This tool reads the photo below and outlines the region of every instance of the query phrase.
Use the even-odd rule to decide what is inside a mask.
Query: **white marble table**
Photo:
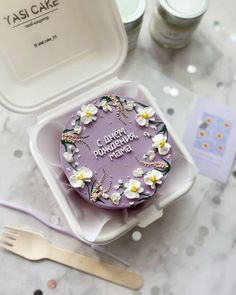
[[[34,294],[35,290],[41,290],[43,294],[72,295],[108,294],[163,295],[235,295],[236,290],[236,167],[231,176],[228,184],[224,186],[200,175],[191,192],[183,199],[166,210],[162,219],[142,231],[142,240],[133,242],[131,232],[106,247],[109,251],[128,261],[132,268],[143,275],[145,282],[143,289],[134,292],[111,284],[57,264],[47,261],[32,263],[4,251],[0,249],[0,295],[27,294]],[[235,16],[236,4],[233,0],[213,1],[192,42],[187,48],[174,52],[167,51],[159,47],[151,38],[148,31],[148,25],[152,8],[152,1],[148,1],[148,9],[137,49],[130,53],[125,64],[120,73],[120,77],[138,80],[155,94],[159,103],[181,137],[187,119],[186,108],[190,110],[193,100],[193,93],[210,97],[235,107],[236,82],[234,78],[236,73],[236,20]],[[60,224],[65,224],[65,220],[29,151],[26,128],[35,122],[35,117],[15,115],[0,108],[0,170],[1,198],[43,211],[50,216],[60,216]],[[63,247],[94,257],[98,256],[113,263],[117,262],[97,253],[77,241],[54,232],[29,216],[4,208],[0,207],[0,225],[6,224],[19,225],[42,232],[49,237],[51,242]],[[179,95],[175,97],[162,94],[162,90],[165,85],[177,87]],[[51,279],[55,279],[58,285],[56,289],[50,290],[46,283]],[[190,63],[197,67],[196,74],[189,74],[185,69]]]

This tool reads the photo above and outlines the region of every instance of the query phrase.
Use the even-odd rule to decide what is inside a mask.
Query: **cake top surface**
[[[155,196],[158,190],[164,182],[170,170],[172,155],[171,140],[166,126],[152,107],[148,106],[143,103],[131,98],[115,96],[103,96],[103,97],[92,100],[79,108],[76,113],[71,116],[66,125],[61,137],[61,144],[60,148],[62,167],[72,187],[74,187],[80,196],[93,205],[103,208],[110,209],[119,209],[126,208],[138,205],[146,201]]]

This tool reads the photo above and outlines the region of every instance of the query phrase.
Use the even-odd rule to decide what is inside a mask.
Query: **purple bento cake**
[[[172,157],[171,139],[168,133],[166,126],[151,106],[148,106],[140,101],[131,98],[115,96],[104,96],[92,100],[79,108],[76,113],[72,115],[66,125],[61,137],[60,149],[62,166],[71,186],[77,191],[79,197],[81,197],[91,204],[101,208],[110,209],[119,209],[126,208],[138,205],[152,198],[157,192],[164,182],[170,170]]]

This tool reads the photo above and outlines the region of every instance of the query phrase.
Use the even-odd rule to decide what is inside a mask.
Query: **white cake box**
[[[80,0],[55,0],[36,2],[32,0],[5,1],[0,0],[0,87],[1,103],[9,110],[20,113],[37,113],[38,123],[30,129],[30,144],[32,153],[75,235],[88,243],[105,244],[114,240],[136,226],[144,228],[162,216],[163,209],[189,191],[195,181],[194,177],[184,177],[184,171],[195,164],[162,113],[150,92],[142,85],[119,80],[115,75],[125,61],[127,50],[127,42],[125,33],[115,1],[109,0],[92,1]],[[168,187],[153,204],[127,217],[125,223],[118,223],[114,226],[112,220],[104,226],[94,240],[90,240],[86,234],[86,229],[80,225],[73,210],[66,197],[67,190],[61,178],[61,169],[59,163],[59,142],[63,126],[68,116],[82,104],[95,97],[113,93],[120,95],[135,94],[140,99],[153,106],[158,114],[166,124],[174,142],[175,150],[178,154],[167,182]]]

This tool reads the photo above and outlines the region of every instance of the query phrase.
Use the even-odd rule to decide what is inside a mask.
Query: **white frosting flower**
[[[153,171],[149,171],[144,177],[144,180],[145,184],[149,185],[153,189],[155,189],[155,185],[157,184],[161,184],[162,183],[161,178],[162,180],[163,174],[159,171],[155,170],[151,170]]]
[[[86,125],[92,122],[92,121],[96,121],[97,117],[96,118],[97,110],[97,109],[95,105],[91,104],[87,105],[82,105],[81,109],[82,110],[77,113],[81,118],[81,121]]]
[[[127,102],[127,106],[126,104],[125,108],[127,111],[132,111],[136,105],[134,102],[135,101],[130,100],[128,101]]]
[[[106,112],[112,112],[112,107],[108,104],[107,100],[103,99],[100,103],[99,106],[102,107],[103,111]]]
[[[130,199],[132,199],[139,198],[139,194],[143,192],[144,190],[141,186],[141,182],[140,182],[136,180],[130,180],[129,183],[125,183],[126,190],[125,188],[124,192],[125,196]]]
[[[102,196],[102,198],[107,199],[109,198],[109,195],[105,193],[103,193]]]
[[[77,124],[74,128],[74,132],[78,134],[81,134],[82,130],[82,126],[78,125]]]
[[[74,160],[73,155],[73,154],[69,152],[65,152],[64,151],[63,156],[67,162],[71,163],[72,161],[73,163],[73,158]]]
[[[118,205],[119,205],[121,197],[122,196],[118,193],[113,193],[110,198],[113,204]]]
[[[143,176],[144,172],[142,168],[138,168],[133,171],[133,176],[138,178]]]
[[[78,171],[73,171],[73,174],[70,178],[70,183],[73,187],[78,188],[83,188],[85,184],[85,182],[90,182],[93,175],[92,171],[88,168],[86,167],[82,167],[77,170]]]
[[[155,158],[156,155],[154,151],[152,150],[151,150],[146,153],[146,157],[151,161]]]
[[[148,107],[142,108],[144,107],[139,107],[137,111],[138,113],[136,117],[136,119],[137,123],[141,126],[147,126],[149,125],[149,121],[153,121],[155,120],[153,116],[154,116],[155,112],[153,108],[152,107]]]
[[[170,144],[165,141],[167,141],[167,137],[165,136],[161,133],[158,134],[152,138],[152,140],[154,143],[153,142],[152,147],[157,148],[160,155],[167,155],[169,152],[171,148],[171,146]]]

